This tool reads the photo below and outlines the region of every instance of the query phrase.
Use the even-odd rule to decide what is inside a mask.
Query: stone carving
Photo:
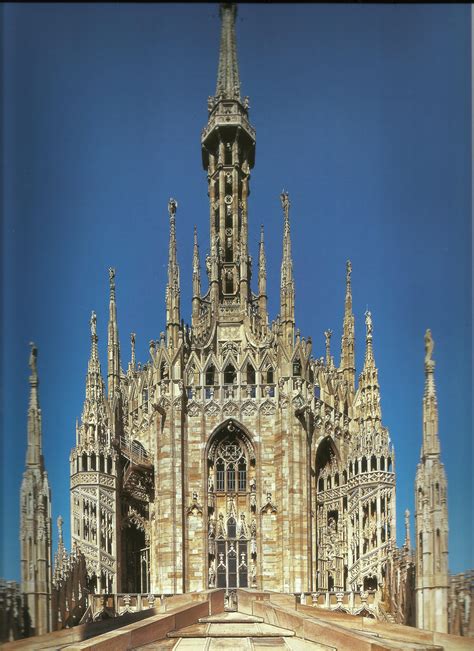
[[[261,509],[261,513],[265,514],[269,514],[271,513],[275,514],[277,513],[277,509],[275,505],[273,504],[272,499],[272,494],[271,492],[267,492],[266,498],[264,505]]]

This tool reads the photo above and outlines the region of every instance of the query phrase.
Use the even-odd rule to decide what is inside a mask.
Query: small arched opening
[[[301,369],[302,369],[300,360],[301,359],[297,358],[293,361],[293,376],[298,377],[302,376],[301,375]]]
[[[248,363],[247,365],[246,372],[246,380],[248,385],[254,385],[256,382],[256,376],[255,369],[252,364]]]
[[[231,385],[235,383],[237,378],[236,370],[235,369],[233,365],[229,363],[225,368],[224,371],[224,384],[227,385]]]
[[[364,591],[375,591],[377,588],[377,577],[375,576],[366,576],[365,578],[364,576],[363,587]]]
[[[212,364],[207,367],[205,374],[205,385],[208,386],[214,386],[215,382],[215,368]]]

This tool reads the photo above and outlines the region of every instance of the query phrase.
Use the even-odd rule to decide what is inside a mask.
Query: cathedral
[[[295,296],[291,236],[291,202],[287,191],[281,193],[282,247],[279,315],[271,321],[267,309],[267,268],[263,225],[256,266],[249,255],[248,239],[250,179],[255,160],[256,133],[250,122],[248,98],[241,95],[235,32],[236,5],[221,5],[221,34],[216,92],[207,102],[208,119],[201,135],[202,163],[207,176],[209,203],[209,250],[202,263],[196,228],[194,232],[191,323],[183,321],[177,243],[178,201],[169,199],[169,246],[165,330],[149,344],[149,358],[142,364],[135,359],[135,334],[130,335],[131,350],[126,362],[119,343],[120,274],[109,268],[109,312],[106,368],[99,361],[96,315],[92,312],[90,323],[91,346],[85,384],[85,400],[70,456],[70,502],[71,548],[84,560],[88,593],[166,595],[224,589],[228,609],[235,605],[237,590],[248,589],[315,597],[313,603],[333,603],[328,595],[350,594],[353,614],[367,607],[356,595],[376,594],[404,614],[413,592],[410,620],[419,627],[448,632],[448,549],[447,482],[440,454],[432,336],[428,330],[425,337],[425,384],[421,457],[416,475],[415,552],[411,550],[408,520],[405,547],[396,548],[396,455],[390,435],[382,420],[376,353],[378,332],[370,311],[365,312],[365,359],[359,374],[355,366],[355,319],[352,306],[352,266],[348,260],[340,304],[344,304],[343,331],[338,364],[331,350],[331,330],[326,331],[326,355],[318,359],[313,358],[311,337],[302,335],[295,320]],[[51,630],[50,606],[52,583],[50,490],[41,452],[41,416],[38,400],[37,350],[31,347],[31,396],[28,420],[28,451],[21,493],[21,545],[22,591],[27,597],[35,634]],[[57,566],[65,552],[61,536]],[[406,589],[414,571],[413,590]]]

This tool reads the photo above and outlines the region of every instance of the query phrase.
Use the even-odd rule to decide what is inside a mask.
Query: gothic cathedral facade
[[[383,425],[371,313],[365,312],[365,360],[357,380],[355,364],[355,320],[352,307],[351,262],[347,263],[340,364],[336,365],[331,349],[331,330],[326,331],[326,356],[314,360],[311,338],[301,336],[295,322],[295,300],[288,192],[281,193],[283,232],[279,316],[270,323],[267,307],[267,267],[262,226],[255,283],[248,246],[250,176],[255,160],[256,133],[249,120],[248,99],[241,96],[235,37],[235,4],[221,5],[221,37],[216,94],[208,99],[208,122],[201,134],[202,160],[208,183],[210,232],[210,250],[204,261],[207,283],[203,283],[197,230],[194,234],[191,325],[182,320],[176,233],[177,201],[169,199],[169,248],[166,299],[166,330],[149,344],[149,360],[137,364],[132,332],[130,361],[124,370],[119,343],[115,269],[109,269],[110,290],[106,382],[101,371],[95,313],[90,319],[91,351],[87,370],[84,406],[70,458],[71,546],[85,556],[90,591],[108,593],[150,593],[166,595],[224,587],[229,595],[239,587],[290,593],[382,591],[387,582],[387,568],[396,548],[395,452],[387,428]],[[423,449],[416,481],[417,625],[435,628],[439,609],[447,611],[447,530],[446,481],[439,455],[431,335],[426,335]],[[36,349],[33,349],[27,466],[22,493],[22,577],[24,590],[39,595],[51,590],[51,527],[49,486],[42,461],[40,415],[37,399]],[[28,544],[30,528],[36,527],[45,543]]]
[[[255,131],[250,123],[247,98],[241,98],[235,35],[235,5],[222,5],[222,28],[216,95],[208,100],[208,121],[201,138],[203,167],[207,173],[210,208],[210,251],[205,260],[208,290],[203,292],[197,232],[194,236],[192,320],[189,328],[182,322],[176,238],[177,201],[168,201],[170,231],[165,334],[150,343],[150,359],[143,365],[136,365],[133,334],[131,360],[126,371],[122,371],[117,322],[115,271],[110,269],[110,306],[106,393],[98,357],[95,315],[91,321],[91,350],[86,383],[86,399],[71,459],[71,512],[72,542],[84,552],[96,590],[177,593],[217,587],[252,587],[287,592],[376,588],[383,583],[384,562],[395,539],[395,453],[387,430],[382,423],[371,314],[366,314],[366,355],[363,369],[356,387],[350,262],[347,266],[344,325],[340,366],[336,366],[330,350],[330,331],[326,332],[327,350],[325,359],[313,360],[311,339],[300,336],[295,323],[295,293],[292,264],[289,195],[282,192],[283,242],[280,315],[269,323],[266,288],[267,274],[263,228],[259,248],[256,294],[252,289],[252,262],[248,252],[249,182],[255,158]]]

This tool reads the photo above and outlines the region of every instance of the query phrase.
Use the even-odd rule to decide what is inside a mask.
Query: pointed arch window
[[[233,365],[232,364],[228,364],[225,369],[224,372],[224,384],[229,385],[231,385],[235,383],[237,376],[236,371]]]
[[[298,377],[302,376],[301,375],[301,363],[299,359],[300,358],[298,358],[293,361],[293,376]]]
[[[247,365],[246,374],[247,384],[250,385],[254,385],[256,382],[256,375],[255,370],[252,364],[248,363]]]
[[[235,518],[231,517],[230,517],[227,522],[227,534],[228,538],[233,539],[237,538],[237,524]]]
[[[210,485],[216,487],[209,518],[208,575],[208,586],[225,588],[231,590],[240,587],[256,586],[256,528],[255,511],[252,507],[253,485],[248,475],[250,468],[255,464],[247,441],[240,437],[234,425],[230,423],[226,431],[222,432],[223,436],[212,445],[208,460]]]
[[[273,367],[269,366],[266,370],[264,376],[265,374],[265,384],[269,385],[274,384],[274,372]]]
[[[243,456],[238,463],[238,492],[245,492],[246,490],[247,467],[246,460]]]
[[[214,365],[211,364],[206,370],[205,376],[205,380],[206,386],[213,386],[215,383],[215,369]]]
[[[218,459],[216,466],[216,491],[221,492],[225,491],[225,465],[222,459]]]
[[[235,466],[233,463],[229,463],[227,467],[227,490],[231,492],[235,491],[235,483],[236,475]]]

